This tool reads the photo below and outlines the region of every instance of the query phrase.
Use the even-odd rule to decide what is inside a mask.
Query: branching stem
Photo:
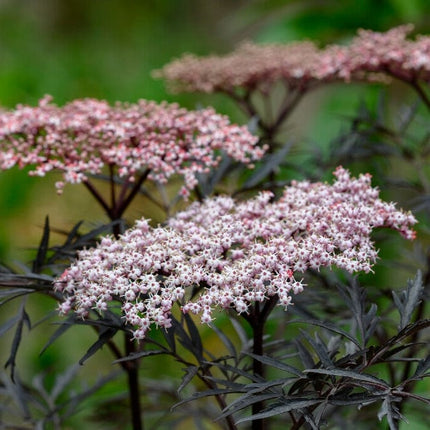
[[[244,319],[250,324],[253,332],[253,354],[260,356],[264,355],[264,332],[265,324],[271,312],[278,301],[278,296],[273,296],[267,300],[264,304],[257,302],[254,304],[249,314],[243,314]],[[259,360],[253,358],[253,374],[264,378],[265,369],[263,363]],[[267,422],[262,419],[252,421],[252,430],[268,430]],[[255,415],[261,412],[264,408],[264,402],[260,401],[253,404],[252,407],[252,415]]]
[[[140,393],[138,375],[139,365],[137,360],[131,360],[126,362],[127,364],[126,369],[128,380],[129,397],[131,413],[132,420],[133,430],[143,430],[144,428],[142,419],[142,415],[140,401]],[[131,339],[131,334],[125,333],[124,339],[125,343],[125,350],[126,356],[128,356],[136,351],[136,346],[135,342]]]

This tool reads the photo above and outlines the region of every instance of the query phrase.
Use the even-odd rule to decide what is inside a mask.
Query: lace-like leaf
[[[424,288],[422,281],[422,276],[421,271],[418,271],[414,279],[415,280],[408,280],[406,289],[402,291],[398,294],[393,291],[392,293],[395,304],[400,313],[400,317],[399,330],[404,329],[411,321],[412,315],[414,311],[419,303],[421,299]]]

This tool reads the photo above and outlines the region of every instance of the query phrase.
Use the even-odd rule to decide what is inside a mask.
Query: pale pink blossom
[[[198,57],[191,54],[186,54],[153,73],[155,77],[163,78],[171,92],[224,92],[231,95],[240,90],[251,93],[255,88],[267,93],[275,82],[284,82],[288,89],[303,92],[321,84],[333,82],[370,81],[387,82],[387,77],[393,77],[410,82],[423,81],[430,82],[430,36],[419,36],[414,39],[408,39],[408,35],[413,30],[413,25],[403,25],[384,32],[376,32],[368,30],[359,30],[357,36],[352,39],[351,43],[344,45],[330,45],[321,49],[309,41],[280,44],[256,44],[249,42],[241,44],[229,54]]]
[[[413,31],[413,25],[404,25],[390,29],[386,32],[376,32],[368,30],[359,30],[357,35],[352,41],[348,47],[344,48],[344,57],[337,63],[340,73],[347,81],[355,76],[371,76],[375,73],[385,75],[409,82],[430,81],[430,36],[419,36],[414,39],[407,37]]]
[[[249,42],[241,44],[232,52],[223,56],[212,55],[204,57],[197,57],[191,54],[186,54],[180,58],[166,65],[160,70],[154,71],[154,76],[165,79],[170,90],[174,92],[185,91],[191,92],[196,91],[209,93],[216,92],[230,92],[237,88],[244,88],[250,90],[257,88],[268,89],[275,81],[284,80],[290,88],[306,88],[322,81],[330,81],[337,78],[337,74],[328,69],[322,74],[321,51],[312,42],[306,41],[287,44],[266,44],[260,45]]]
[[[308,269],[319,270],[323,267],[336,267],[352,272],[369,272],[378,257],[370,236],[373,229],[383,227],[396,230],[407,239],[413,239],[415,234],[411,227],[416,221],[412,214],[397,210],[394,204],[380,201],[378,190],[371,187],[369,174],[353,179],[347,170],[340,167],[334,173],[336,178],[332,186],[326,183],[294,182],[285,189],[282,198],[273,202],[271,192],[264,192],[247,201],[239,202],[224,196],[207,199],[202,203],[195,203],[171,219],[166,226],[152,227],[143,219],[118,239],[106,236],[96,248],[81,251],[78,258],[55,283],[55,288],[64,294],[65,300],[60,306],[60,312],[64,314],[72,310],[85,319],[92,309],[102,313],[114,301],[120,302],[122,316],[133,331],[135,338],[143,338],[151,325],[166,328],[170,327],[172,307],[178,302],[183,312],[200,315],[202,322],[207,323],[213,321],[215,308],[232,309],[239,313],[246,313],[252,304],[276,296],[280,305],[286,308],[292,303],[292,296],[301,293],[305,287],[303,276]]]
[[[164,184],[171,176],[178,175],[183,178],[185,185],[183,195],[196,186],[196,175],[216,166],[222,150],[237,161],[252,166],[252,162],[262,157],[264,150],[256,146],[258,140],[246,128],[231,124],[226,116],[220,115],[210,108],[194,111],[189,111],[174,104],[163,103],[141,100],[134,104],[120,103],[110,106],[107,102],[93,99],[75,100],[61,107],[51,104],[51,98],[47,96],[35,107],[18,105],[15,110],[0,112],[0,169],[9,169],[15,166],[23,167],[30,166],[29,175],[42,176],[54,169],[63,173],[63,180],[57,182],[56,186],[60,193],[65,183],[79,183],[87,181],[90,175],[100,174],[108,167],[113,168],[118,176],[131,183],[144,171],[149,170],[148,178]]]

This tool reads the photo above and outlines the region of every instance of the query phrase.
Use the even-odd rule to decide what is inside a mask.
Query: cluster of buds
[[[276,81],[285,80],[292,87],[305,87],[322,79],[329,81],[334,77],[327,73],[323,78],[321,74],[320,59],[321,51],[311,42],[299,42],[286,45],[275,44],[258,45],[249,42],[241,44],[234,52],[224,56],[211,55],[207,57],[199,58],[191,54],[187,54],[167,65],[162,69],[154,72],[155,77],[164,78],[172,92],[186,91],[191,92],[229,92],[238,87],[250,90],[257,88],[266,88]]]
[[[303,273],[310,269],[318,270],[322,267],[338,267],[352,273],[360,271],[369,272],[378,255],[370,238],[373,228],[384,227],[396,230],[407,239],[414,239],[414,231],[410,228],[416,221],[411,214],[396,209],[394,204],[380,200],[378,190],[371,187],[369,174],[353,179],[347,170],[340,167],[334,173],[336,178],[332,186],[326,183],[294,182],[284,190],[283,196],[277,201],[271,201],[273,195],[267,191],[248,201],[238,202],[229,197],[217,197],[194,203],[189,208],[170,219],[167,225],[152,228],[144,218],[118,239],[106,236],[96,248],[81,251],[76,261],[55,281],[55,288],[64,294],[65,300],[59,307],[62,314],[72,311],[83,318],[88,317],[91,311],[102,312],[108,309],[113,301],[120,302],[122,315],[137,339],[144,338],[151,325],[167,328],[171,325],[171,311],[175,303],[179,303],[182,311],[200,315],[203,323],[212,321],[214,308],[232,309],[239,313],[246,313],[251,305],[274,296],[285,309],[291,304],[293,295],[303,291]]]
[[[141,100],[135,104],[116,103],[113,107],[104,101],[89,99],[75,100],[60,108],[51,102],[50,97],[44,97],[36,107],[17,106],[15,110],[0,112],[0,169],[8,169],[16,165],[20,167],[31,166],[30,175],[42,176],[54,169],[63,173],[63,181],[56,184],[60,193],[65,183],[78,183],[87,181],[89,176],[102,173],[105,167],[114,168],[120,178],[131,183],[144,171],[149,171],[149,179],[163,184],[173,175],[182,176],[185,182],[183,194],[194,188],[197,182],[196,174],[205,172],[218,164],[221,150],[236,160],[251,166],[253,161],[262,157],[264,150],[256,146],[257,140],[246,128],[231,124],[226,116],[220,115],[210,108],[194,111],[189,111],[174,104],[163,103]]]
[[[394,28],[384,33],[360,30],[349,46],[334,45],[320,49],[310,42],[259,45],[248,43],[241,45],[233,52],[224,56],[213,55],[200,58],[188,53],[179,59],[173,61],[154,73],[155,76],[165,79],[171,91],[206,92],[225,92],[230,93],[239,87],[249,92],[256,88],[265,89],[276,81],[284,81],[290,89],[306,90],[322,83],[359,80],[378,80],[385,81],[387,75],[411,82],[415,80],[430,81],[430,36],[420,36],[413,40],[406,39],[413,27],[409,25]]]

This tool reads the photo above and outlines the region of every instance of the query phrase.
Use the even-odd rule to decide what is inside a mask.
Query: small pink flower
[[[217,166],[220,160],[219,151],[223,151],[237,161],[249,165],[263,156],[264,149],[257,147],[258,138],[254,136],[244,127],[231,124],[226,116],[220,115],[210,108],[194,111],[189,111],[174,104],[163,103],[141,100],[135,104],[120,103],[110,106],[107,102],[93,99],[75,100],[61,107],[52,104],[50,97],[44,97],[36,107],[18,106],[14,111],[0,111],[0,169],[9,169],[17,165],[21,168],[30,165],[29,175],[42,176],[53,169],[62,172],[63,180],[56,183],[57,192],[61,194],[65,183],[75,184],[88,181],[90,175],[101,174],[107,166],[114,168],[117,175],[132,184],[139,175],[150,169],[148,179],[165,184],[173,175],[181,176],[185,182],[181,194],[186,198],[197,182],[196,175]]]
[[[184,313],[199,314],[203,323],[212,322],[215,308],[234,309],[239,313],[245,313],[253,303],[260,302],[277,295],[280,305],[286,308],[292,303],[292,296],[304,291],[303,273],[310,269],[318,270],[322,267],[336,267],[352,272],[369,272],[377,257],[370,235],[374,228],[384,227],[396,230],[407,239],[415,237],[411,227],[416,221],[412,214],[397,210],[394,204],[380,201],[377,189],[371,187],[368,175],[351,178],[348,171],[340,167],[334,172],[336,178],[332,186],[326,183],[294,182],[278,201],[270,201],[270,194],[262,193],[250,200],[239,202],[224,196],[208,199],[201,203],[196,202],[169,220],[167,226],[153,228],[144,220],[137,221],[135,227],[127,231],[118,239],[104,238],[96,248],[81,251],[77,260],[55,283],[55,288],[64,292],[66,299],[59,312],[65,313],[73,309],[84,319],[92,307],[103,311],[113,296],[121,301],[125,321],[135,328],[134,337],[141,340],[152,324],[166,329],[171,325],[170,314],[173,306],[178,303]],[[194,286],[199,286],[200,295],[190,295]]]
[[[202,57],[186,54],[154,72],[154,76],[165,80],[169,89],[174,92],[201,92],[210,93],[219,92],[231,94],[240,88],[250,91],[257,89],[268,92],[275,82],[284,82],[289,90],[298,90],[302,92],[324,83],[360,81],[375,81],[386,82],[390,76],[409,82],[420,80],[430,82],[430,36],[419,36],[414,40],[406,38],[413,29],[413,25],[403,25],[381,33],[361,29],[349,45],[332,45],[321,49],[310,42],[296,42],[285,44],[264,44],[242,43],[233,52],[222,56],[213,55]]]

